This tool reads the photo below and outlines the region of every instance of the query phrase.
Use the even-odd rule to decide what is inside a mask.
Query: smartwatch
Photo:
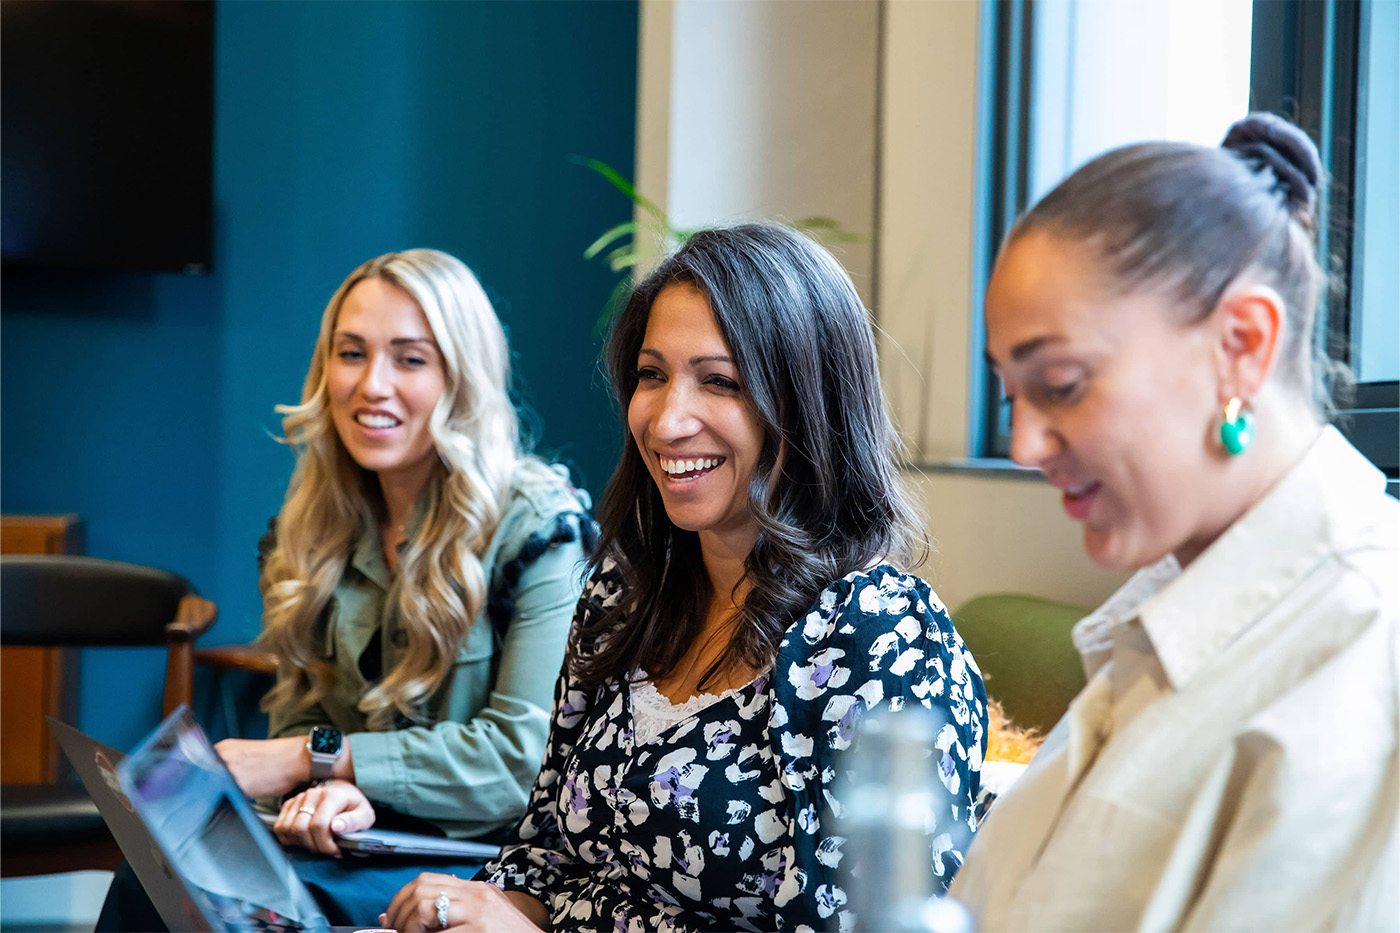
[[[312,727],[306,746],[310,754],[310,776],[313,781],[323,781],[331,778],[334,766],[342,753],[344,744],[344,737],[342,732],[336,728],[325,726]]]

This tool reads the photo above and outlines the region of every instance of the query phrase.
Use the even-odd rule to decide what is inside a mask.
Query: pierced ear
[[[1283,301],[1274,289],[1266,285],[1254,284],[1228,292],[1218,305],[1215,313],[1218,319],[1219,331],[1217,358],[1220,400],[1222,404],[1232,397],[1250,399],[1257,395],[1275,365],[1282,342],[1286,319]]]

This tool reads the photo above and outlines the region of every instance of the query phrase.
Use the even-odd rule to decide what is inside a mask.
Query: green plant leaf
[[[587,248],[583,254],[586,261],[594,258],[607,246],[619,237],[630,234],[635,234],[637,227],[636,221],[627,221],[616,225],[604,233]]]
[[[654,203],[638,192],[632,184],[613,168],[600,160],[591,158],[571,157],[571,160],[600,174],[637,205],[655,217],[664,225],[668,225],[665,213]]]
[[[635,265],[639,257],[632,245],[628,244],[614,250],[608,254],[607,261],[613,272],[620,272]]]
[[[612,167],[598,159],[570,156],[570,160],[599,174],[633,203],[652,217],[654,222],[644,226],[632,219],[612,226],[588,246],[583,255],[585,260],[593,260],[623,237],[631,236],[631,240],[613,247],[604,258],[613,273],[623,273],[643,261],[637,238],[643,229],[658,234],[663,248],[669,251],[680,247],[702,227],[685,229],[674,227],[659,206],[638,192],[634,185]],[[836,219],[825,216],[809,216],[790,223],[793,228],[810,234],[825,242],[859,243],[868,239],[865,235],[845,230]],[[631,276],[624,276],[616,285],[596,325],[598,333],[604,333],[632,290]]]
[[[865,235],[844,229],[839,222],[833,218],[825,216],[810,216],[795,221],[790,225],[795,229],[804,232],[812,233],[825,242],[857,243],[866,241]]]

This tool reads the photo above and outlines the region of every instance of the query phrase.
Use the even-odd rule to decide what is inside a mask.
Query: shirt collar
[[[363,529],[351,555],[350,565],[382,589],[388,590],[392,582],[392,574],[384,560],[379,529],[372,524]],[[401,554],[407,541],[412,539],[424,521],[428,508],[429,496],[426,488],[419,496],[405,525],[406,540],[397,546]]]
[[[1174,688],[1180,689],[1212,658],[1244,632],[1321,561],[1368,521],[1366,502],[1379,490],[1384,493],[1385,477],[1329,425],[1282,480],[1179,574],[1145,599],[1137,613]]]
[[[1159,562],[1138,571],[1098,608],[1075,624],[1071,632],[1074,645],[1080,653],[1087,678],[1092,678],[1111,656],[1114,643],[1114,632],[1119,626],[1136,618],[1140,607],[1153,595],[1176,579],[1181,570],[1174,555],[1168,554]]]

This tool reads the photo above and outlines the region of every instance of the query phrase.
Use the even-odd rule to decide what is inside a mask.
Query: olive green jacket
[[[373,732],[356,705],[369,687],[360,670],[360,658],[376,630],[381,631],[382,671],[392,670],[405,648],[396,623],[397,581],[384,562],[376,530],[369,529],[357,545],[313,635],[311,646],[336,667],[337,683],[317,704],[305,709],[275,711],[270,715],[269,738],[306,734],[314,725],[332,725],[347,734],[356,783],[371,801],[435,822],[456,838],[476,836],[518,821],[543,758],[554,684],[560,671],[569,626],[583,583],[585,544],[596,535],[587,512],[587,493],[572,489],[564,478],[532,478],[517,483],[482,560],[489,573],[487,603],[459,645],[454,666],[427,709],[433,724]]]

